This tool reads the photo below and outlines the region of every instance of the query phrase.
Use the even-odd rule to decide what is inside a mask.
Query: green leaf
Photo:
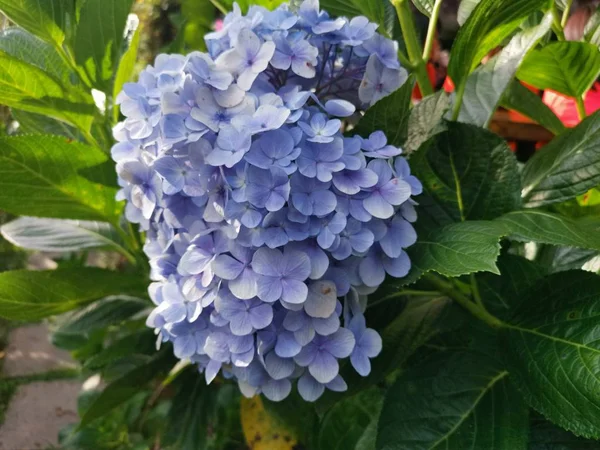
[[[524,242],[532,241],[552,245],[564,245],[578,248],[600,250],[600,233],[598,233],[598,224],[591,222],[573,219],[539,210],[523,210],[507,214],[495,221],[505,226],[505,233],[511,239]]]
[[[600,346],[598,338],[598,319],[600,308],[600,276],[580,270],[551,275],[540,282],[524,296],[524,300],[503,332],[507,342],[507,363],[513,380],[526,402],[556,424],[581,436],[598,439],[600,435],[600,423],[598,419],[600,408],[600,379],[597,368],[600,362]]]
[[[107,221],[117,225],[121,206],[115,201],[116,188],[111,187],[115,180],[114,168],[107,155],[98,149],[55,136],[17,136],[0,138],[0,208],[15,214],[48,217]]]
[[[11,113],[14,119],[18,122],[19,126],[17,132],[20,134],[37,134],[46,135],[50,134],[62,136],[78,141],[82,141],[84,137],[79,130],[64,122],[52,118],[45,115],[37,114],[12,108]]]
[[[374,106],[370,107],[351,133],[367,137],[373,132],[379,130],[383,131],[386,135],[388,144],[400,146],[404,143],[407,137],[410,112],[411,98],[414,85],[414,77],[410,76],[404,84],[397,90],[388,96],[378,101]]]
[[[600,183],[600,112],[596,112],[587,118],[576,127],[571,129],[552,140],[548,145],[544,147],[544,151],[536,153],[527,163],[523,172],[523,196],[528,207],[535,207],[567,200],[583,194]]]
[[[563,133],[566,129],[560,120],[556,115],[542,100],[539,96],[532,92],[524,86],[517,80],[513,80],[505,92],[499,104],[505,108],[514,110],[530,118],[556,135]]]
[[[203,377],[194,370],[181,375],[180,388],[173,400],[168,416],[167,433],[167,442],[173,441],[173,448],[180,450],[201,450],[208,449],[211,438],[209,434],[209,427],[217,425],[216,420],[217,398],[218,390],[213,386],[207,386]]]
[[[584,30],[584,36],[585,40],[591,44],[596,46],[600,46],[600,9],[596,9],[586,24]]]
[[[489,273],[480,274],[477,279],[482,298],[489,312],[500,318],[504,318],[511,314],[519,304],[523,294],[527,290],[545,276],[548,274],[546,268],[536,263],[519,256],[505,254],[501,256],[498,260],[497,264],[501,275],[497,275]]]
[[[418,197],[420,221],[427,220],[440,225],[461,220],[491,219],[518,208],[520,204],[520,184],[516,160],[505,141],[490,131],[470,125],[453,122],[448,122],[446,131],[435,135],[411,159],[412,172],[423,182],[423,194]]]
[[[109,93],[110,83],[122,51],[125,25],[133,0],[86,0],[81,8],[79,20],[74,42],[75,61],[82,69],[95,87]]]
[[[3,104],[26,111],[46,115],[71,124],[85,131],[89,131],[92,124],[96,107],[90,94],[74,91],[66,91],[62,83],[43,70],[36,66],[21,61],[17,58],[6,53],[0,53],[0,94]]]
[[[507,380],[508,373],[497,362],[486,355],[472,352],[454,352],[447,355],[440,355],[425,363],[409,369],[398,378],[387,394],[379,421],[377,441],[377,450],[415,450],[460,449],[487,450],[491,449],[512,450],[525,450],[527,443],[527,408]]]
[[[541,417],[533,416],[531,422],[529,450],[598,450],[598,442],[594,440],[589,440],[577,437],[573,434],[554,425]]]
[[[435,0],[412,0],[416,8],[423,14],[428,17],[431,17],[431,15],[433,11]]]
[[[134,69],[137,58],[140,36],[140,30],[138,29],[134,34],[129,45],[129,47],[121,59],[116,73],[113,91],[113,101],[115,100],[122,89],[124,84],[130,81],[134,73]],[[119,118],[119,109],[117,105],[113,105],[113,121],[117,122]]]
[[[31,250],[51,252],[72,252],[90,248],[107,247],[123,253],[128,254],[120,237],[113,226],[104,222],[67,220],[30,217],[20,217],[0,227],[0,232],[4,238],[16,246]]]
[[[457,20],[460,26],[463,26],[475,8],[481,0],[461,0],[459,6],[457,16]]]
[[[117,340],[85,361],[84,368],[95,371],[102,369],[107,365],[120,359],[129,357],[133,354],[137,354],[152,355],[155,351],[155,337],[152,330],[145,329],[134,333],[125,335],[123,338]]]
[[[458,93],[463,88],[467,77],[486,55],[493,49],[501,44],[503,40],[510,36],[529,15],[538,10],[546,10],[549,4],[549,0],[515,0],[508,2],[504,0],[482,0],[475,8],[464,25],[460,29],[452,48],[448,69],[449,74],[453,81]]]
[[[353,397],[341,401],[325,414],[320,425],[317,442],[317,450],[360,450],[364,444],[364,440],[369,438],[367,433],[375,429],[383,400],[381,393],[378,389],[372,388]]]
[[[157,355],[144,364],[137,367],[110,383],[85,411],[81,418],[79,429],[87,425],[91,422],[106,415],[136,395],[148,384],[155,378],[165,373],[172,367],[173,361],[173,357],[170,353],[170,349]]]
[[[136,298],[129,298],[120,296],[115,298],[108,298],[94,303],[74,313],[63,322],[61,324],[57,331],[62,333],[83,334],[113,325],[116,325],[128,319],[152,305],[144,301]]]
[[[320,0],[320,5],[321,9],[326,11],[334,16],[344,16],[350,18],[361,15],[365,16],[371,21],[381,25],[379,32],[383,32],[385,20],[385,10],[384,6],[385,2],[381,0]]]
[[[600,50],[594,45],[582,42],[571,42],[564,41],[552,43],[531,52],[524,61],[518,71],[517,77],[521,80],[540,89],[550,89],[572,97],[581,97],[591,86],[600,74]]]
[[[582,249],[574,247],[568,247],[563,246],[552,249],[554,250],[550,264],[551,272],[558,272],[576,269],[581,269],[587,263],[598,256],[599,251],[597,250]]]
[[[428,234],[420,235],[417,243],[408,249],[408,253],[415,269],[423,273],[430,271],[434,271],[449,277],[456,277],[472,273],[484,271],[499,274],[496,262],[500,252],[499,239],[506,233],[505,228],[502,224],[491,221],[467,221],[448,225],[433,230]]]
[[[143,278],[139,278],[134,275],[93,268],[79,268],[75,269],[59,269],[51,271],[29,271],[23,270],[0,273],[0,316],[13,320],[38,320],[46,317],[63,313],[108,296],[123,294],[142,297],[146,295],[147,282]]]
[[[388,289],[396,294],[397,299],[385,300],[381,295],[371,294],[369,298],[376,301],[383,300],[387,302],[381,306],[389,311],[388,301],[404,302],[405,306],[404,310],[380,331],[383,343],[382,353],[371,361],[372,372],[366,377],[360,377],[353,368],[348,365],[342,368],[341,374],[348,385],[348,391],[339,394],[328,391],[318,403],[318,409],[324,410],[341,398],[351,396],[383,381],[387,375],[400,368],[415,351],[437,334],[446,331],[460,323],[460,318],[456,317],[457,310],[451,307],[452,302],[449,298],[442,296],[426,298],[410,297],[397,295],[400,288]],[[373,311],[370,306],[367,312],[367,322],[373,327],[371,314]]]
[[[0,0],[0,10],[13,22],[35,35],[58,46],[62,45],[66,34],[68,35],[70,30],[67,28],[76,22],[75,15],[74,0]]]
[[[487,128],[503,94],[515,76],[518,68],[528,52],[547,34],[551,27],[553,19],[552,13],[547,13],[543,18],[540,24],[519,33],[512,38],[508,45],[503,48],[500,53],[485,64],[477,68],[467,79],[462,107],[460,111],[459,121],[469,123]]]
[[[10,27],[0,33],[0,51],[17,59],[28,64],[35,66],[51,75],[53,78],[60,81],[63,87],[73,89],[70,78],[71,70],[58,53],[55,47],[22,29],[17,27]]]
[[[407,140],[403,147],[403,155],[409,155],[419,149],[423,143],[433,136],[446,130],[445,122],[443,120],[444,115],[450,106],[450,97],[443,91],[439,91],[433,95],[425,97],[422,101],[415,105],[410,114],[408,122]]]

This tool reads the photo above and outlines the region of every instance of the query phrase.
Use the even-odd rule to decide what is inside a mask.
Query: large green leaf
[[[0,52],[0,96],[4,105],[31,112],[50,116],[56,119],[72,124],[85,131],[89,131],[96,108],[91,95],[77,91],[67,91],[61,82],[37,66],[26,63],[7,53]]]
[[[524,61],[518,71],[517,77],[521,80],[540,89],[550,89],[572,97],[580,97],[588,90],[600,74],[600,50],[594,45],[582,42],[571,42],[564,41],[552,43],[531,52]]]
[[[459,121],[487,127],[506,89],[514,78],[518,68],[528,52],[547,34],[551,27],[553,19],[552,13],[547,13],[543,18],[540,24],[519,33],[511,39],[507,46],[502,49],[500,53],[484,65],[477,68],[467,79],[462,107],[460,111]]]
[[[109,384],[85,411],[81,418],[79,429],[87,425],[91,422],[108,414],[140,392],[147,385],[155,378],[171,369],[174,359],[168,350],[160,353],[153,358],[129,371]]]
[[[63,87],[75,88],[71,84],[72,81],[69,76],[73,72],[60,56],[55,48],[50,44],[20,28],[16,27],[10,27],[0,33],[0,51],[28,64],[35,66],[51,75],[53,78],[60,81]]]
[[[20,134],[38,134],[47,135],[49,134],[63,136],[78,141],[82,141],[84,137],[78,129],[66,123],[41,114],[37,114],[12,108],[11,113],[14,119],[18,122],[19,126],[17,132]]]
[[[468,76],[471,72],[490,51],[501,44],[503,40],[510,36],[529,15],[538,10],[545,10],[549,4],[548,0],[513,0],[509,2],[502,0],[482,0],[475,8],[464,25],[460,29],[453,46],[449,63],[448,71],[458,91],[462,89]]]
[[[408,129],[406,142],[403,147],[403,155],[409,155],[419,149],[423,143],[436,134],[443,132],[446,128],[443,118],[450,105],[450,98],[445,91],[439,91],[433,95],[426,97],[413,107],[408,120]]]
[[[65,36],[69,34],[69,27],[76,22],[75,15],[74,0],[0,0],[0,9],[10,20],[32,33],[47,41],[59,46],[63,43]]]
[[[59,269],[51,271],[27,271],[23,270],[0,273],[0,316],[13,320],[38,320],[42,318],[63,313],[108,296],[123,294],[142,297],[146,295],[147,282],[142,278],[128,274],[93,268],[79,268],[75,269]]]
[[[122,240],[112,225],[103,222],[52,219],[32,217],[20,217],[0,227],[0,232],[4,238],[14,245],[27,249],[50,252],[72,252],[90,248],[105,247],[127,254],[127,250],[124,248]]]
[[[453,277],[484,271],[499,273],[496,263],[500,250],[499,240],[506,232],[504,225],[493,221],[469,221],[446,225],[440,228],[431,230],[428,234],[421,234],[416,244],[409,248],[408,251],[414,270],[424,273],[430,271],[434,271],[446,276]]]
[[[547,274],[547,269],[541,265],[519,256],[506,254],[501,256],[498,260],[497,264],[501,275],[486,273],[478,275],[477,280],[482,298],[489,312],[500,318],[504,318],[511,314],[521,301],[523,292],[536,283]]]
[[[126,21],[132,4],[132,0],[86,0],[81,9],[74,44],[75,60],[96,88],[109,92],[110,84],[116,66],[122,52],[122,46]]]
[[[440,225],[461,220],[491,219],[518,208],[520,204],[520,184],[516,160],[505,141],[490,131],[471,125],[449,122],[446,131],[436,135],[411,158],[411,166],[414,173],[422,182],[424,191],[418,198],[420,220],[426,219]]]
[[[598,233],[598,224],[582,220],[576,220],[539,210],[525,210],[509,213],[494,221],[505,226],[505,235],[514,240],[525,242],[531,241],[553,245],[564,245],[578,248],[600,250],[600,233]]]
[[[129,45],[129,47],[121,59],[115,77],[113,92],[113,101],[115,100],[122,89],[124,84],[130,81],[133,76],[135,64],[137,58],[140,36],[140,30],[138,29],[134,34]],[[119,118],[119,107],[115,104],[113,104],[113,118],[114,122],[117,122]]]
[[[526,165],[523,174],[523,196],[527,206],[534,207],[568,200],[584,193],[600,183],[600,112],[596,112],[587,118],[575,128],[571,129],[557,137],[541,151],[535,154]]]
[[[112,166],[108,161],[108,156],[98,149],[74,142],[70,142],[65,138],[50,136],[17,136],[0,138],[0,208],[15,214],[74,219],[107,221],[116,224],[119,216],[120,206],[115,200],[116,189],[112,187],[115,177]]]
[[[325,414],[320,424],[317,441],[317,450],[374,450],[366,446],[366,440],[373,440],[374,436],[368,436],[375,430],[383,400],[381,393],[376,387],[349,398],[341,401]]]
[[[540,97],[525,87],[518,80],[514,80],[505,91],[500,103],[504,108],[514,110],[530,118],[556,135],[563,133],[566,129],[560,120],[552,110],[544,103]]]
[[[516,312],[503,332],[507,342],[507,363],[511,376],[526,402],[556,424],[577,434],[590,438],[600,438],[600,345],[598,320],[600,313],[600,276],[582,271],[572,271],[550,275],[526,294],[520,308]]]
[[[378,101],[375,105],[368,109],[355,128],[351,130],[351,134],[357,134],[366,138],[373,132],[379,130],[385,132],[389,144],[401,147],[407,138],[408,122],[410,114],[411,97],[414,85],[414,77],[410,76],[406,82],[397,90],[388,96]]]
[[[525,450],[527,443],[527,408],[507,380],[508,373],[498,362],[483,354],[471,352],[455,352],[445,355],[440,355],[403,373],[388,392],[379,421],[377,441],[377,450],[421,450],[462,449],[485,450],[493,449],[506,450]]]

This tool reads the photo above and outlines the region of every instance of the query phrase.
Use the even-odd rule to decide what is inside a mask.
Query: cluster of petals
[[[237,6],[225,19],[222,29],[206,36],[208,53],[195,52],[188,55],[161,55],[141,73],[138,82],[126,84],[117,100],[126,119],[113,130],[118,143],[112,149],[121,187],[119,197],[126,200],[126,218],[146,231],[145,251],[150,261],[152,282],[149,291],[155,307],[146,321],[162,341],[172,342],[176,357],[194,362],[210,383],[218,374],[235,379],[244,395],[262,394],[275,401],[285,398],[295,384],[303,399],[314,402],[325,390],[342,391],[348,386],[340,375],[340,360],[346,359],[363,377],[370,373],[370,360],[381,352],[381,337],[364,322],[365,296],[377,289],[387,276],[404,277],[411,267],[405,249],[416,242],[414,197],[422,190],[398,148],[388,144],[385,134],[377,131],[366,137],[343,135],[343,125],[402,84],[407,74],[398,64],[396,44],[376,33],[376,26],[363,17],[334,19],[319,9],[318,0],[306,0],[294,8],[286,4],[273,11],[253,6],[244,17]]]

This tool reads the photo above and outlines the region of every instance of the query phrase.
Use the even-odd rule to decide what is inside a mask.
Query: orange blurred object
[[[575,100],[571,98],[550,90],[546,90],[543,95],[543,102],[550,107],[563,123],[566,127],[575,127],[580,121],[578,114]],[[600,109],[600,83],[596,83],[588,92],[585,96],[584,100],[585,110],[588,115]]]

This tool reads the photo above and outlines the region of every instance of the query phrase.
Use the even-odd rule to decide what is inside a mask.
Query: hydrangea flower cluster
[[[381,351],[381,337],[364,323],[365,296],[380,285],[387,274],[401,278],[408,273],[411,263],[404,249],[415,242],[415,204],[411,197],[420,193],[422,184],[412,175],[400,149],[388,144],[383,132],[375,132],[367,138],[343,136],[341,118],[353,116],[400,86],[407,76],[397,61],[397,44],[376,33],[376,26],[363,17],[333,19],[319,9],[318,0],[306,0],[295,9],[285,4],[273,12],[253,6],[244,17],[238,7],[225,18],[223,29],[205,36],[209,52],[158,56],[154,65],[143,70],[137,83],[127,83],[117,100],[126,119],[114,129],[118,142],[112,150],[121,185],[120,198],[127,200],[126,218],[148,232],[144,249],[152,267],[150,295],[156,306],[146,323],[156,330],[160,341],[172,341],[176,357],[194,361],[210,383],[221,370],[224,376],[235,378],[245,396],[261,393],[275,402],[288,396],[296,379],[299,393],[307,401],[315,401],[326,389],[341,391],[347,388],[339,373],[339,360],[347,358],[361,376],[370,373],[370,360]]]

